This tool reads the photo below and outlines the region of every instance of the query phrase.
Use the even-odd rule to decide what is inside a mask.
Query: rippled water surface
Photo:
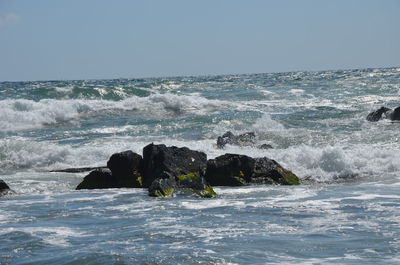
[[[0,178],[9,184],[17,194],[0,198],[0,264],[299,264],[398,264],[400,260],[400,154],[400,124],[384,121],[369,123],[364,119],[368,113],[382,106],[393,108],[400,105],[400,68],[220,76],[143,79],[26,82],[0,83]],[[273,158],[299,176],[304,184],[294,187],[272,186],[255,186],[236,188],[216,187],[217,199],[202,199],[185,194],[163,199],[149,198],[145,189],[118,189],[83,191],[74,190],[86,173],[48,173],[53,169],[87,166],[104,166],[112,153],[130,149],[138,153],[150,142],[187,147],[205,152],[209,159],[228,152]],[[258,143],[270,143],[275,149],[261,150],[256,148],[228,146],[225,150],[216,149],[216,138],[228,130],[237,133],[255,131]]]

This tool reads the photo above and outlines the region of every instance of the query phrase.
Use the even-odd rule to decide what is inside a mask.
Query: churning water
[[[371,123],[364,119],[368,113],[382,106],[393,108],[400,105],[400,68],[381,69],[167,78],[67,81],[0,82],[0,177],[15,191],[15,195],[0,198],[0,264],[336,264],[400,264],[400,124],[383,121]],[[74,190],[86,173],[48,173],[52,169],[105,165],[111,154],[129,149],[141,154],[142,147],[152,142],[187,147],[205,152],[210,159],[225,153],[238,153],[256,157],[266,156],[276,160],[299,176],[304,184],[297,186],[252,186],[236,188],[216,187],[217,199],[204,199],[181,194],[171,198],[159,199],[148,197],[145,189]],[[224,150],[216,149],[216,138],[228,130],[237,133],[252,131],[256,133],[258,142],[271,144],[275,149],[264,150],[250,147],[229,146]]]

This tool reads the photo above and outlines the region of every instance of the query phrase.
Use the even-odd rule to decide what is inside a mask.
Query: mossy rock
[[[194,172],[191,173],[177,176],[175,179],[177,183],[178,188],[183,190],[188,191],[197,195],[204,198],[211,198],[216,196],[217,195],[213,188],[206,183],[205,179]]]
[[[190,174],[180,175],[176,177],[176,181],[194,180],[197,180],[200,176],[196,173],[188,173]]]
[[[205,198],[213,198],[217,196],[217,194],[211,186],[206,187],[204,190],[199,191],[201,190],[193,190],[193,192],[197,194],[199,196]]]
[[[141,187],[143,186],[143,181],[141,176],[138,176],[136,179],[137,184]]]
[[[244,155],[234,154],[227,154],[208,160],[207,169],[205,177],[208,183],[214,186],[231,186],[262,185],[299,185],[300,183],[299,178],[292,172],[283,168],[280,164],[273,160],[266,157],[258,158],[252,158]]]
[[[170,179],[164,179],[158,178],[153,181],[148,190],[149,192],[149,196],[154,197],[165,197],[172,196],[176,187],[176,183],[174,180]]]
[[[155,192],[153,193],[149,193],[149,196],[153,197],[157,197],[159,198],[172,196],[173,192],[174,194],[174,189],[172,188],[168,189],[162,190],[155,190]]]
[[[280,166],[279,165],[276,169],[282,176],[284,180],[283,185],[300,185],[300,181],[298,177],[295,174],[288,170],[286,170]]]

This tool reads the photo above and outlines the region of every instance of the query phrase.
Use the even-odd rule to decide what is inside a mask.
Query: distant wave
[[[179,95],[168,93],[163,94],[158,93],[145,97],[134,96],[119,101],[105,100],[94,100],[72,99],[61,100],[55,99],[43,99],[39,101],[24,99],[8,99],[0,101],[0,131],[14,131],[39,128],[46,126],[67,122],[78,122],[82,116],[90,114],[96,114],[103,111],[136,111],[152,117],[162,117],[166,115],[175,114],[175,115],[191,113],[200,114],[205,114],[232,106],[233,103],[219,100],[210,100],[198,95]]]

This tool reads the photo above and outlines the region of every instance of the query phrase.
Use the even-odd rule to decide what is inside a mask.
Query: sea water
[[[382,106],[393,108],[400,105],[400,68],[354,70],[163,78],[65,81],[0,82],[0,176],[17,194],[0,198],[0,264],[384,264],[400,264],[400,124],[384,120],[374,123],[366,121],[366,114]],[[87,173],[51,173],[50,170],[73,167],[104,166],[113,153],[128,150],[141,154],[142,148],[152,142],[204,151],[209,159],[227,153],[245,154],[254,157],[270,157],[300,176],[301,186],[278,186],[216,187],[217,198],[207,199],[181,194],[162,199],[149,197],[146,189],[74,190]],[[216,148],[216,138],[227,131],[235,133],[255,132],[258,144],[269,143],[274,149],[263,150],[252,147],[228,146],[222,150]]]

